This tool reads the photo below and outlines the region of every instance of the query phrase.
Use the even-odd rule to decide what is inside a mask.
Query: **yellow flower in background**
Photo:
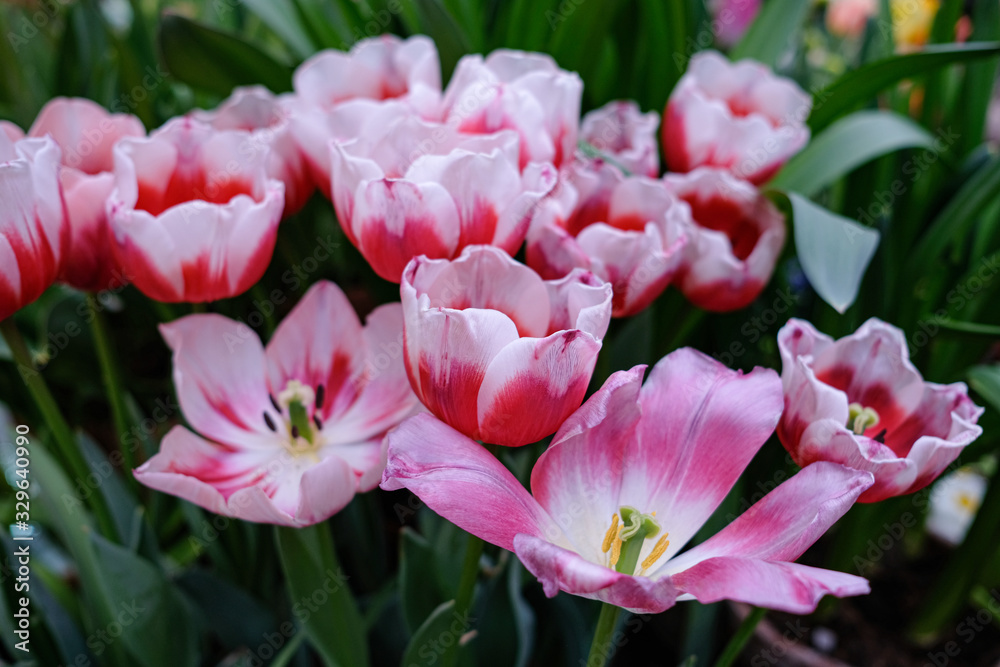
[[[918,50],[927,43],[935,16],[940,6],[940,0],[891,0],[890,5],[894,39],[897,51],[906,52]]]

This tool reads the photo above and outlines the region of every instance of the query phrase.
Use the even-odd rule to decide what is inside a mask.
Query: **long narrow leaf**
[[[731,55],[733,60],[752,58],[772,67],[776,66],[781,56],[789,47],[793,39],[801,30],[812,3],[808,0],[772,0],[764,5],[756,19],[742,39],[733,50]]]
[[[813,140],[808,147],[788,162],[771,184],[775,188],[795,191],[809,197],[859,166],[888,153],[905,148],[932,148],[935,138],[921,127],[906,117],[891,112],[861,111],[841,119]]]
[[[843,113],[863,104],[885,89],[901,81],[947,65],[975,60],[1000,54],[1000,42],[980,42],[961,45],[931,46],[918,53],[899,55],[870,63],[842,76],[829,86],[816,94],[814,107],[808,122],[814,133],[829,125]]]

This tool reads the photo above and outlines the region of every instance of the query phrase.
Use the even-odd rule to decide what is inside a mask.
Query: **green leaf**
[[[195,22],[175,14],[164,14],[159,29],[159,43],[166,66],[174,77],[196,88],[226,96],[237,86],[261,84],[278,93],[291,91],[292,73],[290,68],[279,63],[256,47],[238,37]]]
[[[961,142],[965,152],[969,152],[982,142],[987,114],[996,78],[999,61],[995,58],[971,64],[967,67],[960,97],[961,107],[957,116],[961,119]],[[973,32],[971,38],[976,41],[993,40],[1000,40],[1000,4],[991,0],[976,0],[972,12]]]
[[[308,57],[315,53],[318,47],[313,41],[308,31],[297,18],[298,14],[292,0],[243,0],[244,4],[281,38],[289,49],[303,59]]]
[[[446,655],[458,650],[461,637],[471,629],[472,625],[468,611],[464,616],[455,610],[455,600],[450,600],[437,607],[413,635],[401,662],[402,667],[429,667],[440,664]]]
[[[324,604],[311,603],[304,613],[298,614],[311,643],[322,655],[327,664],[342,667],[362,666],[369,664],[366,635],[362,618],[347,583],[347,577],[337,559],[328,525],[322,523],[305,528],[275,527],[275,538],[293,609],[304,600],[325,599]]]
[[[828,211],[796,193],[786,193],[793,217],[796,252],[803,271],[816,293],[839,313],[843,313],[855,301],[864,274],[874,254],[880,238],[879,232]]]
[[[842,76],[826,88],[816,93],[813,110],[807,123],[815,133],[829,125],[843,113],[870,101],[880,92],[901,81],[947,65],[975,60],[1000,54],[1000,42],[978,42],[959,45],[928,46],[921,52],[894,56],[869,63]]]
[[[117,623],[121,626],[121,640],[135,659],[135,663],[147,667],[180,667],[200,664],[198,630],[193,621],[192,607],[159,568],[124,547],[115,544],[94,533],[92,540],[102,576],[102,585],[113,605]]]
[[[916,147],[931,148],[935,138],[912,120],[892,112],[870,111],[859,111],[836,122],[818,136],[801,152],[789,161],[770,185],[778,189],[795,191],[809,198],[856,168],[878,157],[897,150]]]
[[[448,81],[455,66],[460,58],[471,51],[468,39],[454,18],[441,2],[441,0],[413,0],[417,17],[421,31],[433,39],[437,47],[440,58],[442,71],[442,81]]]
[[[434,577],[428,575],[434,571],[435,563],[435,555],[428,541],[409,527],[404,527],[401,532],[400,541],[400,560],[399,593],[403,616],[412,635],[441,602],[444,596]]]
[[[965,183],[933,221],[911,254],[907,269],[908,278],[914,281],[940,256],[953,240],[964,237],[966,233],[977,220],[984,209],[1000,196],[1000,158],[993,158],[980,167]]]
[[[968,375],[969,386],[993,407],[995,411],[1000,412],[1000,364],[978,365],[969,370]]]
[[[733,61],[750,57],[771,67],[775,67],[783,53],[787,50],[803,25],[812,3],[808,0],[772,0],[766,2],[752,25],[742,39],[734,48],[731,54]]]

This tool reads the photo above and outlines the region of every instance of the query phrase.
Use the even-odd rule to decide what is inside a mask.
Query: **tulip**
[[[808,143],[810,133],[805,121],[811,110],[812,98],[791,80],[776,76],[764,65],[747,59],[733,64],[714,51],[702,51],[691,58],[687,71],[678,83],[667,104],[662,129],[663,148],[671,172],[688,172],[702,165],[728,170],[738,177],[758,185],[766,182],[797,152]]]
[[[669,174],[663,179],[667,189],[690,206],[693,224],[689,229],[690,238],[685,250],[685,259],[675,281],[687,299],[698,307],[713,311],[728,311],[745,307],[754,301],[769,281],[781,252],[786,236],[785,218],[770,201],[751,184],[737,179],[724,171],[705,168],[699,168],[687,174]]]
[[[551,435],[584,398],[610,318],[612,287],[589,273],[577,270],[558,281],[546,281],[499,249],[488,246],[467,247],[456,261],[415,258],[407,267],[402,279],[401,294],[405,317],[406,368],[415,393],[432,413],[469,437],[503,446],[521,446]]]
[[[63,254],[59,276],[61,280],[79,289],[95,291],[127,283],[122,267],[114,260],[105,208],[106,201],[114,186],[112,148],[123,137],[142,137],[146,132],[139,118],[126,114],[112,114],[91,100],[80,98],[56,98],[45,105],[29,131],[29,137],[51,136],[62,149],[62,165],[60,179],[66,204],[72,251]]]
[[[445,122],[466,133],[491,133],[503,129],[514,129],[520,137],[520,164],[522,168],[530,162],[551,162],[558,168],[571,160],[576,150],[583,82],[576,74],[562,70],[549,55],[501,49],[493,52],[485,59],[479,55],[467,55],[460,60],[445,92],[443,105]]]
[[[188,117],[172,120],[146,139],[125,138],[115,148],[115,187],[107,203],[116,256],[135,286],[149,297],[166,302],[206,302],[242,294],[261,278],[270,261],[284,204],[284,184],[266,176],[267,151],[247,131],[219,131]]]
[[[191,113],[191,117],[218,130],[241,130],[251,133],[251,141],[247,146],[247,152],[266,151],[268,155],[266,163],[268,177],[282,182],[285,186],[285,217],[294,214],[304,206],[315,188],[306,167],[303,155],[293,140],[291,129],[291,117],[294,111],[294,98],[290,96],[276,96],[263,86],[250,86],[236,89],[231,96],[215,109],[210,111],[196,110]]]
[[[392,35],[386,34],[358,41],[347,53],[337,50],[325,50],[309,58],[296,69],[293,79],[293,89],[304,105],[329,111],[344,102],[357,99],[383,100],[392,99],[405,100],[415,112],[428,118],[436,117],[440,112],[440,65],[435,45],[428,37],[419,35],[404,40]]]
[[[70,241],[64,202],[58,175],[61,152],[59,146],[49,137],[42,139],[33,138],[11,141],[9,136],[17,133],[0,132],[0,321],[4,320],[26,305],[37,299],[56,279],[61,259],[66,254]]]
[[[21,128],[12,122],[0,120],[0,132],[6,137],[9,142],[13,143],[25,138],[25,134]]]
[[[841,37],[857,38],[862,35],[869,19],[877,13],[878,9],[876,0],[831,0],[827,8],[825,18],[827,27],[831,34]]]
[[[782,377],[785,393],[785,411],[778,432],[781,442],[801,467],[816,461],[832,461],[873,473],[876,484],[861,496],[860,502],[874,502],[920,490],[939,476],[983,430],[976,423],[983,410],[970,401],[965,383],[942,385],[925,382],[910,362],[904,332],[872,317],[854,333],[837,341],[817,331],[810,323],[793,318],[777,334],[782,361]]]
[[[893,36],[897,51],[903,53],[907,53],[920,50],[929,40],[934,21],[941,4],[940,0],[890,0]]]
[[[583,117],[580,132],[580,139],[589,144],[632,174],[656,178],[659,174],[659,152],[656,135],[660,115],[654,112],[643,114],[636,103],[631,101],[616,101],[590,112]]]
[[[174,377],[180,406],[186,420],[198,433],[176,425],[165,437],[158,453],[134,472],[137,480],[149,487],[184,498],[218,514],[255,522],[300,526],[321,522],[345,507],[355,494],[376,487],[384,465],[382,442],[384,433],[420,406],[406,383],[402,359],[402,308],[396,303],[374,309],[363,326],[340,288],[325,280],[313,286],[277,329],[266,349],[246,325],[215,314],[191,315],[160,327],[173,353]]]
[[[451,258],[469,244],[493,244],[514,255],[523,242],[536,204],[556,183],[557,175],[552,165],[532,163],[521,173],[518,168],[518,137],[510,130],[483,136],[461,134],[447,126],[409,117],[399,120],[376,142],[363,138],[331,145],[333,203],[344,232],[380,276],[397,284],[407,263],[414,257]]]
[[[488,450],[431,415],[414,416],[388,435],[387,464],[381,485],[384,490],[409,489],[434,511],[470,533],[514,553],[540,581],[547,597],[562,591],[599,600],[640,613],[659,613],[683,598],[708,603],[728,599],[798,614],[811,612],[824,594],[842,596],[868,593],[868,583],[860,577],[792,563],[834,523],[872,483],[871,474],[824,462],[809,466],[779,486],[716,535],[685,552],[684,547],[717,508],[773,430],[781,413],[781,382],[772,370],[757,369],[745,375],[685,347],[660,360],[643,386],[644,366],[614,373],[599,391],[566,420],[531,472],[530,494]],[[519,418],[532,421],[537,413],[527,409]]]
[[[754,21],[761,8],[761,0],[710,0],[709,7],[714,19],[711,26],[715,32],[716,41],[722,46],[731,47],[738,43]]]
[[[527,263],[546,279],[561,278],[577,267],[589,270],[613,286],[613,316],[622,317],[635,314],[646,308],[668,285],[681,265],[690,222],[690,209],[668,192],[662,181],[636,176],[619,179],[611,189],[607,204],[600,206],[591,199],[579,207],[576,191],[570,183],[561,184],[571,194],[546,200],[533,220],[526,253]]]

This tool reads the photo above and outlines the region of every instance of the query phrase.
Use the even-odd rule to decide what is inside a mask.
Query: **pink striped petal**
[[[424,414],[410,418],[388,434],[388,461],[381,485],[384,490],[409,489],[433,510],[464,530],[507,550],[514,550],[515,535],[525,534],[549,540],[558,540],[561,532],[554,522],[502,463],[480,445],[432,416]]]
[[[691,595],[701,603],[706,604],[728,599],[795,614],[812,613],[822,597],[829,594],[839,597],[862,595],[871,592],[867,580],[857,576],[793,563],[777,562],[735,557],[716,557],[701,562],[686,570],[673,575],[671,579],[679,592]]]
[[[175,385],[181,408],[188,423],[204,436],[236,449],[268,449],[273,447],[275,436],[268,430],[263,417],[264,411],[272,411],[267,391],[267,362],[263,347],[257,335],[246,325],[214,313],[188,316],[160,326],[160,331],[173,353]]]
[[[637,613],[659,613],[671,607],[676,601],[678,592],[669,578],[654,579],[625,575],[605,566],[590,562],[573,552],[531,535],[519,534],[514,538],[514,551],[527,569],[539,579],[547,596],[552,598],[561,590],[580,596],[601,600]]]
[[[808,466],[777,487],[717,534],[665,564],[661,571],[670,572],[683,571],[704,560],[721,556],[759,559],[773,561],[792,561],[800,556],[852,507],[859,495],[871,486],[874,480],[870,473],[861,472],[835,463],[819,462]]]
[[[543,339],[521,338],[512,342],[499,351],[490,363],[483,378],[477,401],[480,437],[486,442],[506,446],[520,446],[534,442],[555,432],[562,423],[583,401],[602,343],[591,335],[577,329],[553,334]]]
[[[328,281],[321,281],[313,285],[281,323],[266,348],[269,365],[269,382],[272,395],[277,396],[292,379],[315,389],[324,386],[324,403],[316,409],[323,421],[337,419],[355,400],[362,385],[366,356],[361,323],[348,299],[337,285]]]
[[[781,413],[783,400],[780,380],[773,370],[757,368],[748,374],[731,370],[704,354],[684,347],[666,356],[654,367],[641,391],[640,402],[643,415],[638,436],[627,452],[622,504],[633,506],[644,512],[655,511],[669,523],[670,544],[666,559],[678,552],[716,509],[750,461],[774,430]]]
[[[550,447],[541,455],[532,471],[531,488],[533,496],[559,525],[573,544],[575,550],[588,560],[599,563],[604,557],[600,547],[613,515],[618,512],[625,453],[628,443],[633,439],[641,415],[638,402],[645,366],[637,366],[631,370],[613,373],[599,390],[562,423]]]

